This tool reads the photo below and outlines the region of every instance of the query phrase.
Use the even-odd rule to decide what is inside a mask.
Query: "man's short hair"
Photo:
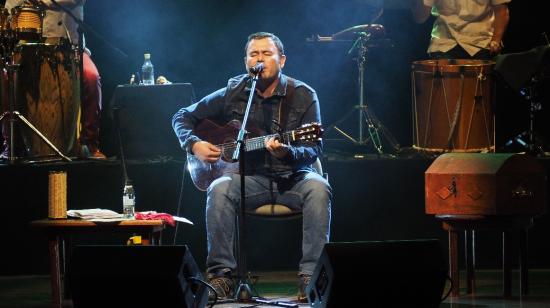
[[[247,42],[245,46],[245,54],[246,56],[247,49],[251,41],[266,38],[271,38],[274,43],[279,51],[280,55],[284,55],[284,47],[282,41],[275,35],[271,33],[267,32],[255,32],[257,33],[250,34],[248,37]]]

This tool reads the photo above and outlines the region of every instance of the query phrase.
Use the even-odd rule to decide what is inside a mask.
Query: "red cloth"
[[[158,213],[154,211],[150,211],[148,212],[136,212],[135,215],[135,219],[138,220],[162,220],[166,223],[173,227],[175,227],[176,224],[174,219],[172,215],[165,213]]]

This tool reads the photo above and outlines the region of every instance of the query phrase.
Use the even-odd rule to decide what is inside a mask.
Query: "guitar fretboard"
[[[272,137],[276,137],[280,138],[282,143],[286,143],[286,144],[290,143],[292,136],[292,132],[288,132],[286,133],[269,135],[257,137],[246,139],[245,144],[245,150],[250,151],[262,149],[266,146],[264,142],[264,140]],[[237,142],[232,142],[230,143],[226,143],[219,146],[227,150],[231,150],[237,147]]]

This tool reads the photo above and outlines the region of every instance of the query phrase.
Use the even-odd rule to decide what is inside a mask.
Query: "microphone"
[[[263,71],[264,67],[264,63],[260,62],[257,63],[257,64],[252,67],[249,68],[249,72],[252,74],[256,75]]]

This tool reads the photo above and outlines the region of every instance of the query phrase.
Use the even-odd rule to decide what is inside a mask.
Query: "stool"
[[[452,283],[451,295],[454,297],[459,297],[458,239],[459,240],[459,231],[464,231],[465,237],[465,250],[464,254],[466,263],[467,293],[470,294],[475,292],[475,230],[493,230],[502,231],[502,255],[503,287],[503,297],[511,297],[511,270],[510,266],[512,246],[510,236],[514,231],[519,232],[519,242],[516,248],[518,249],[520,270],[520,291],[522,295],[528,294],[528,278],[527,255],[528,248],[527,239],[527,229],[533,225],[533,217],[519,216],[512,215],[500,216],[466,215],[435,215],[436,219],[441,220],[444,229],[448,231],[449,241],[449,266],[450,276]]]

